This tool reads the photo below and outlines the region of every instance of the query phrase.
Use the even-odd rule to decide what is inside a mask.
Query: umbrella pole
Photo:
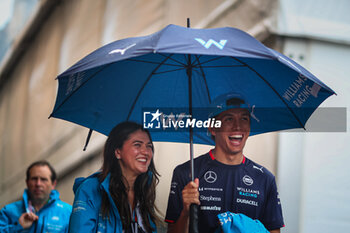
[[[192,71],[191,58],[191,54],[189,54],[188,57],[187,68],[186,73],[187,71],[188,80],[189,98],[189,110],[190,120],[192,121],[192,79]],[[194,176],[193,151],[193,128],[191,127],[189,128],[190,140],[190,154],[191,172],[191,179],[193,182],[195,178]],[[190,18],[187,18],[187,28],[190,28]]]
[[[189,233],[199,233],[198,226],[198,212],[199,206],[195,204],[191,204],[190,209],[189,229]],[[186,70],[188,78],[189,98],[189,111],[190,119],[192,122],[192,113],[193,115],[192,107],[193,109],[192,102],[192,69],[191,54],[189,54],[188,57],[187,70]],[[190,144],[190,153],[191,179],[193,182],[195,178],[194,173],[194,167],[193,136],[193,128],[189,126]],[[187,27],[190,28],[190,20],[191,19],[187,18]]]
[[[188,81],[189,93],[189,112],[191,122],[192,120],[192,113],[193,115],[192,107],[193,109],[192,102],[192,69],[190,64],[191,60],[191,55],[188,55],[189,61],[189,68],[187,68]],[[189,127],[190,143],[190,155],[191,173],[191,179],[193,182],[195,178],[194,173],[194,161],[193,142],[193,128],[191,127]]]

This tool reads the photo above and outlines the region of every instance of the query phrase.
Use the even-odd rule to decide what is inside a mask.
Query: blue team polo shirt
[[[219,227],[218,214],[228,211],[235,213],[241,213],[251,218],[260,220],[268,230],[278,229],[284,226],[281,207],[274,175],[262,166],[245,157],[240,165],[228,165],[217,162],[211,152],[198,157],[194,161],[195,178],[199,178],[199,189],[201,205],[199,207],[199,232],[203,233],[208,232],[213,232]],[[176,222],[180,214],[183,207],[182,196],[182,190],[190,180],[190,163],[189,161],[176,167],[173,174],[165,221],[171,223]]]

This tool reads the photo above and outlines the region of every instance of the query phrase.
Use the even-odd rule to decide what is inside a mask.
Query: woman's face
[[[139,130],[129,135],[129,138],[124,143],[121,149],[115,149],[115,155],[119,160],[123,175],[127,178],[135,177],[143,173],[147,172],[149,166],[153,155],[153,145],[147,133],[143,131]]]

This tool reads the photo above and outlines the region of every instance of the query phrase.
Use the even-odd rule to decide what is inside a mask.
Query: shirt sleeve
[[[284,227],[284,223],[283,218],[281,204],[279,196],[277,189],[277,187],[274,177],[269,188],[268,191],[266,199],[266,205],[263,217],[262,222],[266,228],[270,231],[271,230],[278,229]]]
[[[8,210],[6,205],[0,212],[0,232],[3,233],[7,233],[18,232],[24,229],[23,228],[19,223],[17,218],[14,222],[12,221],[9,215],[10,214]]]
[[[96,195],[100,195],[100,193],[95,191],[95,192],[91,191],[92,187],[87,183],[83,183],[76,192],[71,216],[70,215],[69,232],[74,233],[96,232],[97,227],[98,217],[100,207],[94,200],[94,195],[96,200]]]
[[[175,223],[179,217],[183,208],[182,193],[183,188],[186,184],[186,182],[181,175],[181,173],[178,168],[176,168],[173,173],[170,190],[167,209],[166,214],[165,221],[169,223]]]

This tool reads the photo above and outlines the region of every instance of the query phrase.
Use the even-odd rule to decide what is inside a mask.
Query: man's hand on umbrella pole
[[[198,191],[199,185],[199,180],[197,177],[195,180],[190,182],[186,185],[182,191],[183,205],[183,211],[188,215],[190,209],[190,205],[193,204],[195,204],[200,205],[199,196],[199,189]]]

